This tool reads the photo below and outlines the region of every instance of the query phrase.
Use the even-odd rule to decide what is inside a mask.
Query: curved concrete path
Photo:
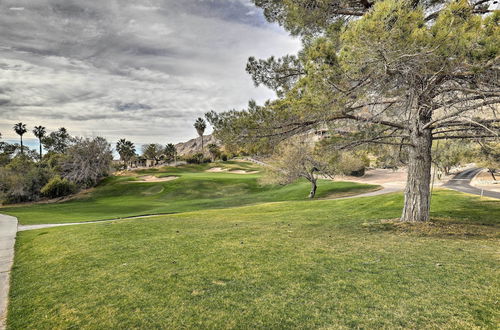
[[[336,198],[332,198],[329,200],[339,200],[357,198],[375,196],[392,193],[395,192],[400,192],[404,190],[401,187],[393,186],[379,185],[382,186],[382,189],[377,190],[369,192],[356,195],[343,197]]]
[[[0,329],[5,329],[7,324],[5,324],[7,313],[8,298],[10,283],[10,272],[14,258],[14,247],[18,223],[17,218],[10,216],[0,214]]]
[[[482,168],[471,168],[463,171],[457,174],[451,179],[446,183],[442,186],[444,187],[461,192],[483,196],[493,198],[500,199],[500,193],[495,191],[485,190],[474,187],[470,185],[472,179],[482,171]]]
[[[145,215],[141,215],[137,216],[127,217],[111,219],[91,221],[86,221],[71,223],[48,224],[25,225],[18,225],[17,230],[18,231],[34,230],[39,229],[64,226],[80,225],[89,224],[102,223],[121,220],[129,220],[134,219],[154,217],[159,216],[175,214],[176,213],[158,213],[160,214]]]

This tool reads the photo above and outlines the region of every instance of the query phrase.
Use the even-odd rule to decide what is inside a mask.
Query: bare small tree
[[[338,172],[335,160],[336,156],[333,155],[329,157],[322,154],[310,143],[296,139],[284,142],[280,144],[276,152],[266,161],[270,165],[264,180],[270,183],[275,183],[284,185],[293,183],[302,178],[308,180],[311,184],[311,190],[308,197],[313,199],[316,194],[318,177],[323,176],[333,178]]]
[[[62,163],[61,167],[63,172],[63,177],[71,181],[87,187],[94,185],[103,177],[110,173],[111,163],[113,158],[110,144],[103,137],[97,137],[92,139],[88,138],[76,138],[74,144],[67,149],[65,158]]]
[[[479,160],[478,165],[482,167],[487,168],[492,177],[496,181],[497,179],[495,173],[500,167],[500,142],[485,142],[481,141],[480,144],[479,154],[478,156]]]

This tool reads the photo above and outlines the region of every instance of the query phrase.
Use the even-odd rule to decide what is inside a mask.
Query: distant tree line
[[[43,197],[50,198],[62,197],[76,192],[80,189],[94,186],[103,178],[111,174],[112,152],[110,144],[103,137],[85,138],[71,136],[63,126],[55,131],[48,133],[44,126],[35,126],[32,131],[39,142],[38,151],[28,148],[24,143],[23,138],[28,131],[27,125],[21,122],[14,125],[13,129],[20,138],[20,144],[0,141],[0,202],[5,203],[14,203],[35,201]]]
[[[116,144],[116,150],[120,157],[122,168],[125,169],[140,167],[155,166],[172,162],[177,163],[178,160],[193,164],[198,164],[212,162],[218,160],[225,161],[235,155],[224,153],[220,146],[214,143],[209,143],[205,149],[204,142],[204,134],[207,127],[206,121],[202,118],[197,118],[193,125],[201,141],[200,148],[195,153],[180,156],[174,144],[170,143],[164,146],[158,143],[151,143],[142,145],[139,153],[134,143],[124,138],[119,140]]]

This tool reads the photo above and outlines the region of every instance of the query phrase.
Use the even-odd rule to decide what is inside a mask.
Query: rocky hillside
[[[175,146],[179,155],[181,156],[193,154],[199,152],[201,152],[201,137],[197,137],[186,142],[176,144]],[[214,143],[220,146],[220,143],[211,135],[205,135],[203,138],[203,142],[205,147],[205,151],[207,154],[208,150],[206,147],[210,144]]]

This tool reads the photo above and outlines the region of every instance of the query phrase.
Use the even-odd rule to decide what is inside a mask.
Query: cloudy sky
[[[5,140],[18,139],[11,127],[20,120],[31,128],[36,125],[46,126],[50,132],[64,125],[73,135],[88,136],[102,135],[113,142],[122,137],[126,137],[139,144],[153,142],[165,143],[184,141],[196,135],[192,125],[195,118],[212,109],[219,111],[244,107],[251,98],[260,102],[275,95],[264,88],[255,88],[244,68],[249,56],[264,57],[297,52],[300,44],[277,26],[266,22],[260,10],[252,5],[249,0],[55,0],[1,0],[0,6],[0,130]]]

